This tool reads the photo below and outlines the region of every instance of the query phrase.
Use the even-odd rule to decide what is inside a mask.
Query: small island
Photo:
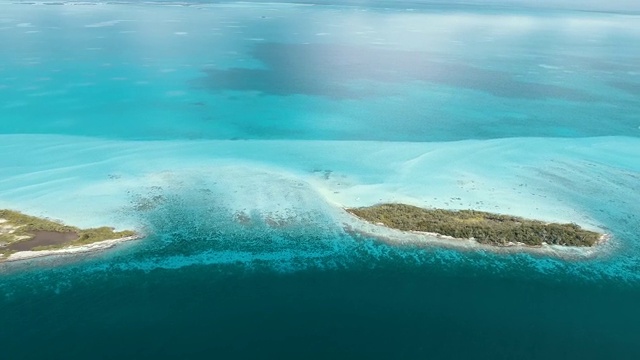
[[[414,206],[402,204],[381,204],[368,207],[350,208],[346,211],[368,222],[403,231],[410,231],[432,233],[459,239],[472,239],[481,244],[497,246],[506,246],[521,245],[538,247],[545,244],[578,247],[590,247],[595,245],[603,238],[603,234],[583,229],[574,224],[545,223],[541,221],[524,219],[520,217],[496,214],[472,210],[460,210],[426,209]]]
[[[50,255],[81,252],[110,247],[117,242],[135,239],[141,237],[135,232],[130,230],[116,231],[112,228],[106,227],[83,229],[67,225],[51,220],[27,215],[16,211],[0,209],[0,261],[22,259]],[[95,246],[99,244],[103,246]]]

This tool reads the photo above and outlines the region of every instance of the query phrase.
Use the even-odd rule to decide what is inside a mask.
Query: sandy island
[[[107,249],[123,242],[142,238],[142,235],[130,230],[117,231],[109,227],[82,229],[55,221],[36,217],[9,210],[0,210],[0,262],[9,262],[56,255],[70,255],[90,252]]]
[[[610,235],[583,229],[575,224],[564,224],[546,223],[536,220],[530,220],[519,217],[469,210],[460,211],[436,209],[426,209],[403,204],[380,204],[369,207],[353,208],[343,208],[350,216],[352,221],[345,224],[345,231],[355,234],[374,238],[391,245],[437,246],[472,250],[477,249],[499,252],[516,252],[520,251],[565,257],[587,257],[596,254],[600,247],[610,239]]]

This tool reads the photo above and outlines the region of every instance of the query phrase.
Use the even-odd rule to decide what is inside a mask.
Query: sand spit
[[[118,244],[125,242],[143,238],[145,236],[139,235],[135,235],[122,238],[106,240],[85,245],[77,246],[70,246],[65,248],[52,250],[30,251],[22,251],[10,254],[9,256],[3,259],[0,258],[0,262],[8,262],[19,261],[43,257],[54,256],[66,256],[105,250],[114,247]]]

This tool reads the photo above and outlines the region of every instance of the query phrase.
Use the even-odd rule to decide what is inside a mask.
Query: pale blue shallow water
[[[58,5],[0,3],[0,205],[87,226],[108,224],[145,229],[148,239],[89,256],[0,265],[0,348],[12,358],[39,358],[65,352],[72,358],[103,357],[294,357],[523,358],[638,359],[640,278],[640,20],[632,14],[452,6],[373,6],[309,5],[230,2],[210,5],[112,4]],[[614,235],[597,255],[569,259],[519,252],[508,254],[436,247],[394,246],[348,233],[330,196],[347,206],[379,201],[412,201],[426,206],[471,207],[555,220],[574,221]],[[138,198],[160,194],[168,200],[153,211],[139,211],[132,205]],[[291,223],[279,227],[269,223],[270,212],[295,214]],[[250,227],[237,223],[233,211],[245,211],[253,221]]]
[[[428,13],[395,9],[370,9],[358,7],[283,5],[221,5],[194,7],[115,5],[88,6],[4,5],[0,36],[3,46],[0,86],[4,118],[12,121],[2,127],[5,133],[57,133],[127,139],[203,138],[208,139],[256,138],[427,141],[526,136],[572,137],[639,134],[637,17],[573,12],[543,13],[427,9]]]

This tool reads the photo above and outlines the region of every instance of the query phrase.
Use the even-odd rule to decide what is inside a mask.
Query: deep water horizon
[[[388,2],[304,2],[296,3],[238,2],[186,3],[0,2],[0,209],[13,209],[83,227],[108,226],[141,231],[148,236],[102,252],[0,264],[0,359],[253,358],[640,359],[640,102],[640,15],[631,11],[575,11],[569,7]],[[426,207],[485,210],[554,222],[571,222],[612,236],[594,251],[536,253],[524,250],[500,251],[426,243],[392,243],[352,231],[355,222],[341,208],[396,201]]]

